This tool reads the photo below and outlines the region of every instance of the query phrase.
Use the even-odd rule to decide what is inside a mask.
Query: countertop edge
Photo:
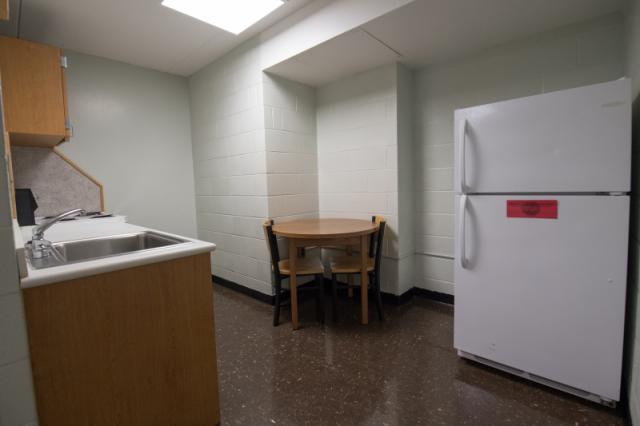
[[[175,246],[159,249],[153,249],[153,252],[131,254],[67,265],[60,267],[47,269],[45,276],[34,276],[32,275],[21,280],[21,288],[26,289],[49,284],[53,284],[65,281],[141,266],[215,251],[216,247],[214,243],[209,243],[189,241],[182,247]],[[68,269],[60,270],[60,268],[70,268]]]

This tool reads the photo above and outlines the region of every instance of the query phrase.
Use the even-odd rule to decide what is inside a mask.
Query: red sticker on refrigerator
[[[551,219],[558,219],[558,200],[507,200],[507,217],[512,218],[528,218]]]

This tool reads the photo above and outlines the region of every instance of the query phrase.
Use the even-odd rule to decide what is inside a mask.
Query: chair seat
[[[296,274],[301,276],[305,275],[309,275],[324,274],[324,267],[322,263],[319,258],[296,258]],[[277,262],[281,274],[286,275],[290,275],[290,264],[288,259]]]
[[[342,274],[361,273],[361,262],[359,254],[358,256],[343,256],[335,259],[330,263],[331,273],[334,274]],[[374,258],[367,258],[367,271],[372,272],[374,269]]]

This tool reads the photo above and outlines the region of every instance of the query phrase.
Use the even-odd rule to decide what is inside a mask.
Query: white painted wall
[[[268,253],[262,230],[262,222],[269,217],[278,220],[285,218],[318,216],[315,129],[315,94],[312,88],[263,73],[260,60],[262,45],[254,39],[194,75],[190,79],[192,139],[196,180],[196,200],[199,238],[217,243],[218,248],[212,258],[213,274],[263,293],[272,294]]]
[[[314,92],[311,88],[264,74],[262,70],[405,4],[412,0],[394,0],[372,4],[365,0],[348,0],[337,2],[327,0],[312,3],[277,24],[257,37],[248,41],[189,78],[192,142],[195,177],[198,238],[217,243],[218,249],[212,259],[213,274],[266,294],[272,294],[267,251],[261,228],[262,221],[270,215],[278,219],[302,216],[317,216],[318,212],[315,130]]]
[[[106,211],[127,215],[131,223],[137,224],[188,236],[196,236],[194,183],[191,145],[188,84],[185,78],[146,69],[110,60],[72,52],[66,52],[69,59],[67,76],[69,112],[74,130],[74,138],[60,146],[63,152],[104,184]]]
[[[418,70],[414,74],[416,88],[414,126],[416,194],[415,226],[416,256],[416,286],[453,295],[453,217],[454,211],[453,176],[453,113],[455,109],[585,85],[616,79],[624,75],[624,34],[622,15],[616,14],[592,21],[566,27],[486,50],[455,61]]]
[[[192,139],[196,194],[198,238],[215,242],[219,247],[212,259],[213,274],[266,294],[272,294],[267,251],[261,228],[262,221],[269,216],[279,219],[300,216],[318,216],[315,93],[311,88],[264,74],[262,70],[411,1],[395,0],[374,5],[362,0],[348,0],[343,2],[320,1],[308,6],[201,70],[189,79]]]
[[[401,193],[400,184],[411,185],[412,176],[411,157],[411,145],[410,110],[411,73],[398,64],[390,64],[322,86],[317,89],[317,125],[319,208],[320,217],[349,217],[370,220],[372,215],[382,215],[387,219],[381,287],[383,291],[395,294],[400,294],[412,287],[413,242],[410,230],[412,226],[411,193]],[[405,161],[408,166],[399,168],[399,160]],[[401,223],[400,216],[408,222]]]
[[[196,200],[198,231],[199,238],[217,243],[218,247],[212,258],[212,268],[213,274],[266,294],[272,294],[267,265],[268,259],[261,224],[268,215],[267,182],[267,166],[265,144],[265,108],[263,104],[263,78],[259,58],[259,48],[254,40],[244,45],[195,74],[189,80],[191,99],[191,116],[193,157],[196,180]]]
[[[264,91],[267,180],[268,200],[268,216],[276,222],[287,220],[318,217],[318,179],[316,133],[315,89],[280,77],[264,74],[263,87]],[[285,239],[280,239],[280,258],[288,258],[288,249]],[[264,264],[263,277],[270,277],[270,264]],[[314,278],[302,278],[300,284]]]
[[[315,98],[315,92],[313,88],[278,77],[265,74],[263,86],[264,90],[266,151],[269,217],[275,220],[291,219],[305,217],[318,217],[318,185]]]
[[[625,351],[625,381],[628,398],[629,410],[633,424],[640,425],[640,294],[637,289],[640,284],[640,178],[640,17],[640,0],[631,0],[626,25],[627,29],[626,72],[628,76],[632,78],[633,96],[633,129],[632,133],[633,153],[632,173],[633,177],[632,188],[632,207],[631,222],[629,279]]]
[[[387,65],[328,84],[317,89],[317,129],[320,217],[343,217],[347,215],[368,220],[375,214],[385,215],[388,222],[388,243],[384,254],[398,257],[397,237],[397,214],[398,187],[397,174],[397,124],[396,101],[397,78],[394,65]]]
[[[22,296],[19,283],[9,201],[7,165],[3,154],[0,158],[0,426],[19,426],[36,424],[37,419],[31,374],[26,326],[23,308]],[[0,123],[0,136],[2,134]]]

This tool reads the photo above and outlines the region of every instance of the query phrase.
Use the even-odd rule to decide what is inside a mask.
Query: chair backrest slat
[[[278,264],[280,260],[277,238],[273,232],[274,221],[268,218],[263,224],[263,229],[265,237],[268,247],[270,255],[272,266],[273,271],[276,276],[280,275],[279,267]]]
[[[386,225],[386,221],[382,220],[379,224],[379,228],[377,234],[377,239],[375,259],[375,269],[378,273],[380,270],[382,253],[383,251],[383,242]]]
[[[372,216],[372,222],[378,224],[378,229],[376,233],[371,234],[369,248],[369,257],[374,258],[374,267],[376,272],[380,272],[380,266],[383,247],[384,234],[386,226],[386,219],[381,216]]]
[[[369,250],[368,254],[369,258],[373,258],[375,255],[375,250],[376,236],[377,232],[373,232],[375,233],[370,234],[369,241]],[[376,223],[376,216],[372,216],[372,223]]]

